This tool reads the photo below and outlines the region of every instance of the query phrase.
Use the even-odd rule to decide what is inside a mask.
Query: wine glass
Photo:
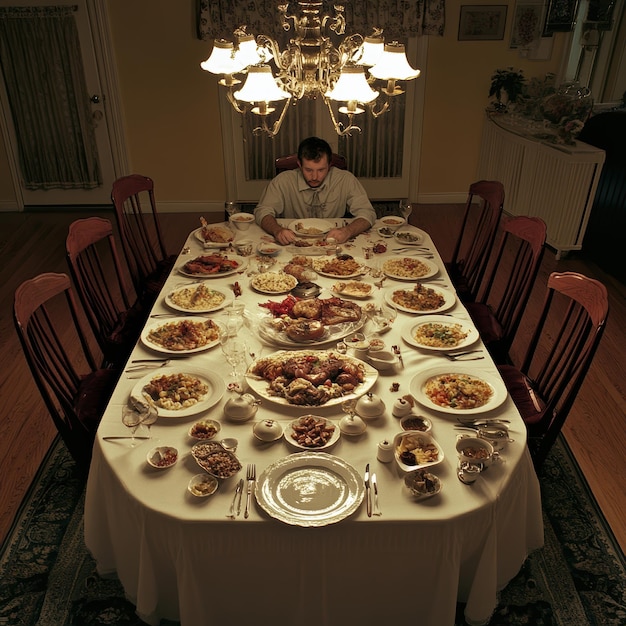
[[[409,217],[412,212],[412,205],[409,199],[404,198],[399,201],[399,209],[400,215],[408,221]]]
[[[244,341],[236,337],[231,337],[226,333],[220,337],[220,342],[222,351],[225,356],[227,361],[231,366],[231,371],[230,376],[236,379],[239,375],[238,368],[241,364],[245,362],[247,351],[247,346]]]
[[[147,394],[143,393],[144,402],[138,401],[134,401],[135,408],[141,417],[140,425],[146,426],[148,430],[148,439],[152,439],[151,430],[151,426],[156,422],[158,415],[157,407],[151,397]]]
[[[239,212],[239,207],[237,203],[233,201],[226,201],[224,204],[225,210],[229,218],[234,214],[238,212]]]
[[[134,448],[137,444],[136,443],[135,434],[142,421],[141,415],[134,406],[128,404],[122,407],[122,423],[129,428],[131,433],[131,442],[130,447]]]

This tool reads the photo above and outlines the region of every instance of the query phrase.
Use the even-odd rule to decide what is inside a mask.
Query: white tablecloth
[[[187,493],[187,482],[200,470],[189,453],[192,443],[186,431],[198,417],[160,418],[152,428],[154,440],[131,448],[128,441],[102,441],[103,436],[128,434],[121,422],[121,409],[137,380],[122,376],[99,428],[87,488],[84,537],[102,575],[116,573],[141,618],[154,625],[162,618],[179,619],[184,626],[233,625],[264,623],[305,626],[390,623],[393,619],[435,626],[453,625],[457,600],[466,603],[465,618],[472,623],[486,623],[497,603],[497,593],[517,573],[528,553],[544,544],[539,487],[525,443],[525,428],[510,398],[488,416],[509,418],[512,441],[503,452],[503,461],[493,465],[470,487],[457,481],[455,442],[458,435],[454,416],[419,407],[414,411],[433,420],[432,435],[444,450],[445,460],[433,469],[444,485],[441,494],[417,503],[405,487],[398,466],[377,461],[377,444],[401,431],[398,419],[391,415],[392,401],[409,392],[410,379],[422,369],[447,363],[442,356],[415,349],[402,341],[402,330],[415,316],[400,312],[391,330],[380,338],[401,347],[405,367],[381,373],[372,391],[383,399],[387,408],[383,417],[368,421],[367,431],[359,437],[341,437],[330,453],[346,460],[362,474],[367,462],[378,478],[382,516],[367,518],[364,504],[349,518],[321,528],[300,528],[271,519],[257,504],[248,519],[226,517],[239,476],[223,481],[214,497],[199,500]],[[238,424],[224,417],[223,405],[230,396],[228,391],[218,404],[202,415],[221,421],[221,436],[239,439],[237,454],[243,466],[254,461],[258,475],[273,462],[295,451],[284,439],[269,445],[256,440],[251,430],[255,421],[271,417],[285,425],[293,418],[313,411],[296,407],[282,407],[264,399],[254,420]],[[245,273],[208,280],[210,285],[228,290],[235,280],[244,288],[241,298],[250,312],[257,312],[259,303],[283,298],[254,292]],[[173,468],[157,471],[146,464],[146,452],[156,444],[177,446],[181,457]],[[228,376],[229,369],[218,346],[183,361]],[[343,251],[362,258],[362,246],[383,240],[389,249],[382,259],[394,254],[397,243],[371,232],[358,237],[354,245],[343,245]],[[498,372],[486,352],[485,359],[463,363],[478,372]],[[192,235],[188,242],[190,254],[180,256],[178,266],[204,251]],[[319,407],[313,412],[338,421],[343,415],[339,407]],[[246,232],[237,232],[237,240],[249,238],[259,242],[263,232],[254,225]],[[131,358],[146,358],[158,356],[139,343]],[[173,271],[163,293],[188,279]],[[385,289],[402,284],[388,279],[381,290],[376,289],[372,300],[381,301]],[[424,235],[441,270],[438,279],[446,279],[444,267],[429,237]],[[463,306],[458,302],[449,312],[468,319]],[[321,277],[316,282],[327,289],[337,280]],[[165,304],[159,300],[153,312],[169,312]],[[292,255],[283,249],[277,260],[285,263]],[[244,326],[241,335],[252,338],[250,327]],[[400,382],[400,390],[391,392],[391,383]]]

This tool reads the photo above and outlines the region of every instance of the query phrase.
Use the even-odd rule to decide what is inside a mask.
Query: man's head
[[[309,137],[300,143],[297,154],[298,164],[305,180],[309,186],[315,188],[321,185],[328,173],[330,166],[332,155],[332,150],[329,144],[325,140],[315,137]]]

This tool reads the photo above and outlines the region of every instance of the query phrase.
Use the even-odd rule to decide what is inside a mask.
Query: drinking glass
[[[228,336],[232,337],[236,336],[243,326],[244,324],[244,314],[245,306],[243,303],[235,302],[233,304],[225,308],[226,320],[226,332]]]
[[[148,438],[152,439],[151,427],[156,421],[158,417],[157,409],[151,397],[144,393],[143,395],[145,402],[136,401],[135,407],[141,418],[140,425],[146,426],[148,431]]]
[[[142,422],[141,414],[136,410],[134,406],[126,405],[122,408],[122,423],[129,428],[131,433],[131,442],[130,447],[134,448],[137,444],[135,438],[135,434],[139,426]]]
[[[233,201],[226,201],[224,204],[225,210],[229,218],[234,214],[238,212],[239,212],[239,207],[237,203]]]
[[[399,201],[399,209],[400,215],[408,221],[408,219],[412,212],[412,205],[409,199],[404,198]]]
[[[220,338],[221,349],[232,369],[230,375],[234,379],[238,378],[240,374],[237,368],[245,362],[247,351],[247,344],[242,340],[226,334]]]

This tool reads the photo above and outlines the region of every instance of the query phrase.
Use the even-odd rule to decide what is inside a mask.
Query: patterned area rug
[[[84,484],[64,446],[57,441],[44,462],[0,554],[0,626],[143,626],[143,622],[136,617],[133,605],[125,599],[122,587],[117,579],[103,579],[97,575],[94,562],[85,549],[82,531]],[[564,442],[559,441],[546,461],[541,477],[545,530],[545,547],[530,556],[519,573],[501,593],[500,602],[490,622],[490,626],[516,625],[601,626],[626,625],[626,562]],[[163,621],[161,626],[172,626],[172,622]],[[460,616],[456,626],[465,624]],[[458,613],[461,617],[463,607],[459,605]]]

